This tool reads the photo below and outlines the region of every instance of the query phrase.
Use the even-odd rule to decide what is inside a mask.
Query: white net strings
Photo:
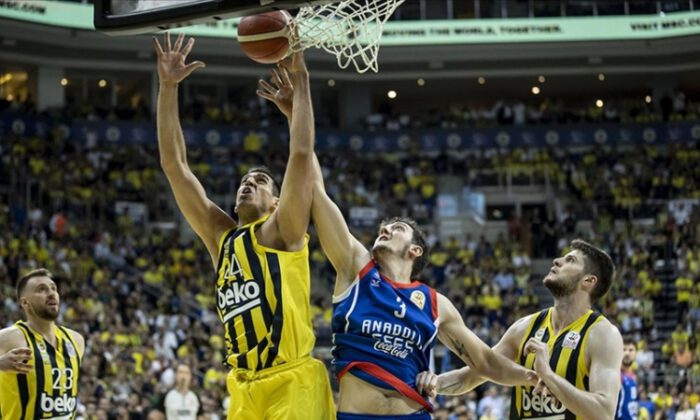
[[[297,34],[291,42],[291,50],[297,52],[311,47],[320,48],[336,56],[339,68],[345,69],[352,63],[359,74],[371,70],[378,73],[377,57],[384,24],[395,10],[405,0],[343,0],[337,3],[301,8],[294,20],[294,29]]]

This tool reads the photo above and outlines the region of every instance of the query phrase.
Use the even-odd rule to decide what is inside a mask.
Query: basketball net
[[[298,52],[311,47],[320,48],[336,56],[339,68],[345,69],[352,63],[359,74],[371,70],[378,73],[377,57],[384,24],[396,9],[405,0],[343,0],[339,2],[316,6],[302,7],[294,20],[294,27],[292,32],[296,31],[297,36],[290,38],[291,52]]]

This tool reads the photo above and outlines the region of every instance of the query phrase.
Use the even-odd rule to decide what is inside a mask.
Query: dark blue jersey
[[[616,415],[616,420],[637,420],[638,412],[638,398],[636,376],[632,373],[622,371],[621,378],[622,383],[618,400],[618,407]]]
[[[348,371],[370,384],[388,389],[395,389],[408,397],[420,402],[425,406],[426,402],[416,393],[415,382],[417,374],[430,368],[433,347],[437,333],[437,296],[435,290],[420,282],[401,284],[381,275],[375,261],[371,261],[359,274],[354,283],[342,294],[334,298],[334,309],[332,323],[334,347],[333,351],[335,372],[339,378]]]

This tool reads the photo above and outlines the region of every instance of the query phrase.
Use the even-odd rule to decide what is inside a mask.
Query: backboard
[[[259,13],[280,9],[292,9],[309,6],[332,3],[339,0],[95,0],[94,15],[94,25],[97,30],[112,35],[131,35],[157,32],[162,30]]]

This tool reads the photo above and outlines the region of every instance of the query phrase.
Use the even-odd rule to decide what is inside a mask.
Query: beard
[[[49,306],[36,307],[32,304],[32,309],[35,315],[40,318],[47,321],[55,321],[59,314],[58,306],[54,309],[47,307]]]
[[[628,368],[632,366],[634,362],[634,360],[633,359],[623,358],[623,359],[622,363],[623,367]]]
[[[574,280],[552,280],[547,277],[544,281],[544,285],[550,292],[554,298],[561,298],[569,296],[575,292],[580,277]]]

